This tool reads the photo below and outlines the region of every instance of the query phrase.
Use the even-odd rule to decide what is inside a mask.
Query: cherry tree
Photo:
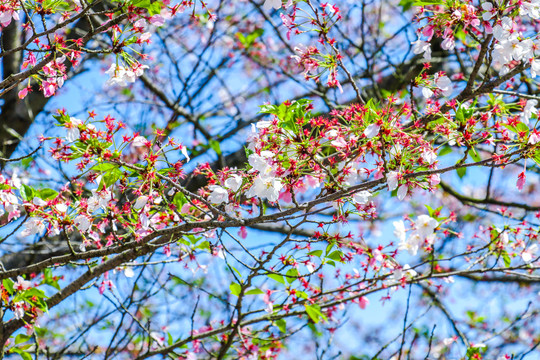
[[[0,200],[2,204],[0,355],[8,358],[245,359],[309,358],[318,359],[532,359],[539,356],[539,201],[538,96],[540,2],[427,0],[318,2],[310,0],[177,1],[4,1],[0,3],[2,76]]]

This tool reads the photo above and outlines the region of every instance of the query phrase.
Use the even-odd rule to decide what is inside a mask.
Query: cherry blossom
[[[422,238],[426,238],[430,236],[434,233],[434,229],[438,226],[438,224],[437,220],[436,220],[431,217],[427,215],[420,215],[415,223],[415,227],[416,231]]]
[[[42,233],[45,228],[45,226],[42,220],[38,218],[34,217],[31,217],[25,224],[25,228],[21,233],[22,236],[27,236]]]
[[[534,113],[535,115],[538,111],[536,107],[535,107],[538,103],[538,101],[533,99],[528,99],[530,100],[527,100],[526,104],[521,114],[520,115],[520,120],[527,125],[528,125],[531,118]]]
[[[390,191],[397,189],[398,185],[398,179],[399,173],[398,173],[394,171],[391,171],[386,175],[388,187]]]
[[[424,60],[429,61],[431,60],[431,47],[430,43],[419,39],[411,44],[413,44],[413,53],[416,54],[423,54]]]
[[[534,244],[522,251],[521,256],[522,260],[526,263],[530,263],[533,259],[535,255],[538,250],[538,245],[536,244]]]
[[[373,138],[378,135],[380,130],[380,126],[376,124],[370,124],[364,131],[364,135],[369,139]]]
[[[268,200],[273,202],[278,200],[279,196],[279,193],[283,187],[283,185],[280,179],[271,177],[263,177],[259,175],[255,179],[252,185],[246,193],[246,196],[249,198],[256,196],[260,198],[267,198]]]
[[[267,11],[271,10],[272,8],[276,9],[280,9],[282,5],[282,1],[280,0],[265,0],[264,5],[263,3],[263,8]]]
[[[228,191],[224,188],[220,186],[216,185],[213,185],[209,186],[209,191],[210,189],[211,193],[208,197],[209,201],[215,204],[227,203],[228,201]]]
[[[242,184],[243,180],[242,179],[239,175],[233,174],[230,177],[225,180],[224,185],[228,188],[232,190],[233,192],[237,192],[240,188]]]
[[[368,203],[370,198],[372,195],[369,191],[365,191],[365,190],[354,194],[353,197],[353,201],[358,204],[363,205],[367,204]]]
[[[30,288],[31,288],[32,285],[30,281],[26,281],[25,279],[20,276],[17,277],[17,281],[13,286],[15,290],[20,291],[24,291]]]
[[[147,204],[149,197],[144,195],[139,197],[138,197],[134,205],[133,204],[133,208],[137,210],[141,209]]]

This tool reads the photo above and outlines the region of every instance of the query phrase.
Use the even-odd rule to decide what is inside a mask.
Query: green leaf
[[[260,28],[256,28],[252,33],[245,35],[241,33],[240,32],[236,34],[237,37],[240,42],[246,48],[248,48],[252,46],[256,39],[263,35],[264,33],[264,29]]]
[[[277,111],[278,107],[275,105],[263,105],[261,106],[260,107],[261,111],[260,109],[259,113],[267,113],[277,115]]]
[[[221,155],[222,153],[219,142],[215,140],[210,140],[209,142],[209,146],[215,151],[217,155]]]
[[[279,319],[275,321],[275,323],[278,328],[282,333],[286,333],[286,321],[283,319]]]
[[[36,191],[32,188],[24,184],[22,184],[20,191],[22,198],[27,201],[32,201],[32,200],[35,196]]]
[[[502,255],[504,263],[506,267],[510,267],[511,263],[511,259],[509,255],[506,251],[502,251],[501,255]]]
[[[115,183],[118,179],[122,177],[122,173],[118,168],[114,168],[103,175],[100,186],[99,185],[99,190],[101,190],[106,187],[108,188],[109,187]]]
[[[459,168],[456,170],[458,176],[459,176],[461,180],[466,174],[467,169],[465,167]]]
[[[268,277],[280,283],[285,285],[285,281],[283,276],[278,274],[268,274]]]
[[[327,258],[329,258],[335,261],[339,262],[343,261],[341,259],[341,255],[342,255],[341,251],[337,250],[327,255]]]
[[[35,288],[30,288],[24,292],[24,297],[26,298],[30,298],[35,297],[38,299],[40,299],[47,298],[47,297],[44,292],[45,291]]]
[[[401,5],[403,9],[403,11],[405,11],[409,10],[412,6],[414,2],[413,0],[401,0],[399,3],[400,7]]]
[[[517,124],[516,128],[518,132],[520,132],[524,133],[528,135],[529,131],[529,127],[523,123],[521,122]]]
[[[7,292],[11,295],[13,295],[14,291],[13,284],[14,286],[14,282],[10,279],[4,279],[2,282],[3,285]]]
[[[299,274],[297,269],[296,268],[292,268],[287,271],[286,275],[287,282],[290,284],[296,280],[298,278]]]
[[[59,124],[63,124],[69,121],[70,120],[70,116],[64,113],[56,115],[53,115],[53,118],[57,120]]]
[[[239,278],[242,279],[242,275],[239,270],[238,271],[235,267],[231,266],[232,270],[236,272],[237,273]]]
[[[481,158],[477,152],[476,149],[472,148],[468,150],[470,151],[468,152],[474,162],[478,162],[481,161]]]
[[[415,7],[416,6],[423,6],[434,5],[438,5],[443,4],[443,0],[418,0],[414,2]]]
[[[184,194],[177,192],[174,196],[173,201],[173,203],[178,209],[182,208],[183,205],[187,203],[187,200]]]
[[[151,0],[140,0],[132,2],[132,5],[141,8],[147,9],[150,14],[151,15],[155,15],[160,13],[161,11],[162,5],[159,1]]]
[[[540,165],[540,149],[536,150],[535,155],[534,153],[533,159],[536,163]]]
[[[464,111],[462,107],[460,106],[456,112],[456,119],[459,124],[463,124],[465,121]]]
[[[92,170],[98,172],[107,172],[117,168],[117,165],[110,163],[100,163],[95,165],[89,170]]]
[[[27,157],[23,159],[22,159],[21,163],[24,168],[27,168],[34,160],[34,158],[32,157]]]
[[[46,188],[38,191],[38,197],[39,197],[44,200],[51,200],[57,197],[58,196],[58,192],[52,189]]]
[[[61,290],[61,288],[58,283],[58,281],[54,280],[52,274],[52,269],[48,268],[47,268],[43,271],[44,277],[44,283],[53,287],[58,290]]]
[[[232,295],[239,296],[239,295],[241,291],[241,286],[239,284],[235,283],[231,283],[229,287]]]
[[[328,244],[326,248],[325,253],[326,255],[331,251],[335,244],[336,243],[332,242]]]
[[[305,305],[306,312],[310,318],[314,323],[318,323],[321,319],[326,320],[326,316],[322,313],[319,306],[315,304],[312,305],[306,304]]]
[[[197,245],[196,248],[208,251],[209,252],[211,252],[210,243],[209,241],[203,241],[203,242]]]
[[[309,251],[308,255],[313,256],[319,257],[319,259],[322,255],[323,251],[321,250],[315,250],[310,252]]]
[[[443,146],[439,152],[438,157],[443,156],[453,152],[452,148],[449,146]]]
[[[15,344],[18,344],[26,342],[31,339],[31,336],[29,336],[25,334],[18,334],[15,339]]]
[[[31,354],[23,350],[17,348],[13,348],[9,350],[20,355],[23,360],[32,360],[32,358]]]
[[[260,290],[262,289],[255,288],[254,289],[248,290],[246,293],[246,295],[257,295],[264,294],[264,291]]]

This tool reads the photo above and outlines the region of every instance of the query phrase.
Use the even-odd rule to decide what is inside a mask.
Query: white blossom
[[[508,17],[504,17],[500,24],[496,24],[493,28],[493,35],[499,42],[506,41],[512,41],[517,39],[517,32],[512,32],[513,26],[513,20]]]
[[[419,39],[418,40],[412,43],[413,44],[413,48],[412,50],[414,54],[423,54],[423,56],[426,61],[430,61],[431,59],[431,48],[430,43]]]
[[[428,164],[431,165],[436,161],[437,157],[437,155],[433,150],[429,149],[424,149],[421,156],[424,161]]]
[[[70,119],[70,125],[67,129],[67,131],[66,140],[69,142],[73,142],[79,139],[80,135],[80,132],[78,127],[83,124],[82,120],[72,117]]]
[[[404,242],[406,238],[406,231],[404,223],[402,220],[398,220],[400,221],[395,221],[393,222],[394,230],[393,234],[402,242]]]
[[[401,201],[405,198],[408,192],[408,186],[404,184],[398,188],[397,195],[398,199]]]
[[[422,94],[425,98],[429,98],[433,96],[433,91],[427,87],[422,87]]]
[[[187,151],[187,150],[186,146],[181,146],[181,153],[185,156],[186,160],[186,162],[189,162],[190,161],[190,157]]]
[[[540,72],[540,60],[534,59],[533,59],[530,64],[531,64],[530,69],[531,75],[534,79]]]
[[[486,21],[490,20],[495,14],[494,7],[493,9],[493,4],[489,2],[482,3],[482,7],[485,12],[482,15],[483,20]]]
[[[415,224],[416,230],[420,236],[424,239],[433,234],[434,233],[434,229],[438,226],[438,222],[434,219],[431,217],[427,215],[419,215]]]
[[[209,201],[214,204],[228,203],[229,200],[228,191],[224,188],[218,185],[210,185],[208,190],[211,190],[211,194],[208,197],[208,201]]]
[[[67,211],[68,207],[67,205],[63,203],[58,203],[60,204],[56,204],[55,207],[60,213],[65,213]]]
[[[264,10],[268,11],[272,9],[272,8],[276,9],[280,9],[282,5],[282,0],[265,0],[264,4],[263,5]]]
[[[248,156],[248,160],[249,164],[256,170],[265,175],[269,174],[272,170],[268,160],[272,158],[275,155],[269,151],[261,151],[260,155],[255,153]]]
[[[369,139],[370,139],[378,135],[380,130],[380,126],[376,124],[370,124],[369,127],[368,125],[364,131],[364,135]]]
[[[369,198],[373,195],[368,191],[364,190],[354,194],[353,197],[353,201],[358,204],[364,205],[368,203],[369,202]]]
[[[279,197],[279,193],[283,186],[280,179],[272,177],[263,177],[259,175],[255,179],[254,183],[246,193],[246,196],[249,198],[256,196],[260,198],[266,198],[270,201],[273,202],[277,201]]]
[[[45,228],[45,226],[40,218],[32,217],[25,223],[25,229],[20,233],[24,236],[25,236],[42,233]]]
[[[138,198],[135,203],[133,207],[134,209],[138,210],[143,208],[146,204],[149,198],[149,197],[144,195],[139,197]]]
[[[438,88],[441,89],[442,92],[445,97],[448,97],[452,95],[453,89],[451,80],[446,76],[441,76],[436,79],[435,83]]]
[[[132,267],[130,266],[126,266],[124,271],[124,275],[128,278],[132,278],[134,276],[134,272]]]
[[[242,177],[238,175],[234,174],[233,174],[228,178],[226,179],[224,185],[228,188],[232,190],[234,192],[238,191],[242,184]]]
[[[523,261],[526,263],[530,263],[533,259],[535,255],[538,250],[538,245],[536,244],[534,244],[532,245],[522,252],[521,256]]]
[[[24,306],[24,302],[20,301],[19,302],[15,302],[13,306],[14,306],[13,313],[14,313],[14,317],[19,320],[23,318],[25,313]]]
[[[453,36],[450,36],[446,38],[441,42],[441,47],[442,49],[451,51],[452,50],[455,48],[455,40]]]
[[[403,241],[398,245],[398,249],[402,250],[406,250],[410,253],[409,254],[413,256],[417,255],[419,249],[423,241],[420,235],[416,231],[412,233],[411,233],[407,240]]]
[[[520,15],[526,15],[533,19],[537,19],[536,20],[540,19],[540,2],[534,0],[531,2],[525,2],[521,3],[520,10]]]
[[[398,185],[398,173],[394,171],[390,171],[387,175],[387,182],[389,190],[392,191],[396,189]]]
[[[90,228],[91,224],[91,223],[87,216],[80,214],[74,219],[74,223],[77,228],[82,232],[85,232]]]
[[[530,119],[532,115],[537,113],[539,111],[538,110],[535,106],[537,105],[538,101],[533,99],[529,99],[526,104],[524,108],[522,113],[520,115],[520,119],[524,124],[528,125]]]
[[[132,142],[132,146],[137,147],[146,146],[147,142],[148,142],[146,138],[142,136],[138,136],[134,138]]]
[[[14,283],[13,288],[18,291],[24,291],[30,288],[31,286],[31,282],[26,280],[20,276],[17,277],[17,282]]]
[[[112,64],[106,72],[106,74],[110,76],[109,80],[105,83],[110,86],[117,85],[121,86],[125,86],[129,83],[135,82],[137,75],[129,68],[125,68],[122,66],[117,66],[116,64]]]
[[[34,197],[32,201],[33,204],[37,206],[43,206],[47,205],[47,202],[42,199],[38,197]]]
[[[401,282],[401,281],[404,277],[408,280],[410,280],[416,276],[417,272],[409,267],[411,266],[407,264],[400,268],[395,269],[391,277],[396,282]]]

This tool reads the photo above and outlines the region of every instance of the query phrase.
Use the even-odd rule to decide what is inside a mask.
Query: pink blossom
[[[435,186],[439,184],[441,180],[440,175],[438,174],[433,174],[429,176],[428,180],[431,186]]]
[[[14,317],[19,320],[23,318],[25,313],[24,306],[24,302],[20,301],[15,303],[14,304],[14,310],[13,308]]]
[[[23,88],[23,89],[19,91],[18,96],[20,99],[24,99],[27,95],[29,91],[29,89],[30,88],[27,87]]]
[[[29,281],[23,280],[25,279],[20,276],[17,277],[17,281],[13,286],[13,288],[18,291],[24,291],[30,288],[31,286],[31,282]]]
[[[240,227],[240,228],[238,232],[238,234],[242,239],[246,239],[248,234],[247,232],[247,228],[244,226]]]
[[[518,187],[519,191],[522,191],[524,185],[526,181],[526,176],[524,171],[518,175],[517,185],[517,189]]]
[[[359,305],[361,309],[365,309],[369,303],[369,301],[367,297],[361,296],[358,300]]]

